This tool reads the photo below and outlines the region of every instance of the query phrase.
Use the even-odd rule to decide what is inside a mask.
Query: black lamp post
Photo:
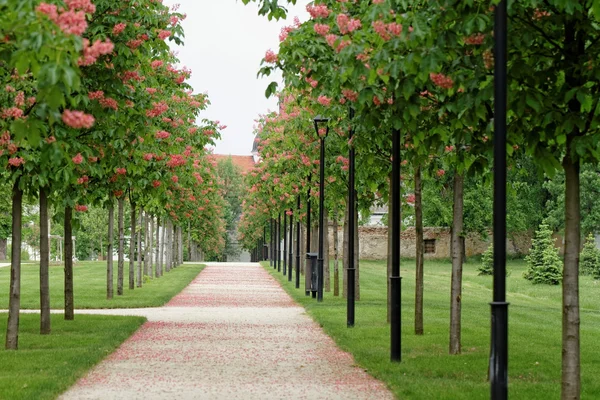
[[[502,0],[495,8],[495,18],[494,37],[495,41],[494,52],[495,65],[494,70],[495,93],[494,132],[494,195],[493,218],[493,244],[494,248],[493,261],[493,301],[491,305],[491,349],[489,362],[491,399],[496,400],[504,400],[508,398],[508,304],[506,300],[506,184],[507,179],[506,166],[506,123],[507,101],[507,4],[506,0]]]
[[[350,149],[349,150],[349,185],[348,198],[349,228],[349,237],[347,249],[348,254],[347,285],[347,327],[353,327],[355,322],[355,244],[354,240],[355,234],[355,210],[356,202],[355,179],[355,149],[352,140],[354,133],[354,128],[351,128],[349,134]],[[350,107],[349,116],[351,120],[354,118],[354,109]]]
[[[326,227],[324,225],[324,201],[325,159],[325,139],[329,131],[329,127],[328,125],[329,119],[318,116],[314,118],[314,125],[317,135],[320,139],[320,175],[319,198],[319,244],[317,264],[318,275],[317,282],[317,302],[323,302],[324,270],[324,236]],[[320,130],[320,126],[324,126],[325,132],[321,135]]]
[[[281,234],[281,214],[280,212],[278,216],[277,227],[276,239],[277,253],[277,271],[281,273],[281,242],[280,238]]]
[[[295,285],[296,289],[300,288],[300,253],[301,229],[300,218],[298,217],[296,225],[296,255],[295,278]],[[300,215],[300,209],[301,203],[300,196],[298,196],[297,203],[297,210]]]
[[[287,216],[285,212],[283,214],[283,219],[284,223],[283,228],[283,270],[282,272],[285,277],[287,274],[287,250],[288,246],[287,235]]]
[[[311,252],[310,244],[311,236],[311,200],[310,198],[311,194],[311,190],[310,186],[311,180],[312,175],[309,174],[308,179],[307,205],[306,242],[306,251],[305,274],[305,292],[306,296],[311,296],[311,277],[312,273],[309,253]]]
[[[401,362],[401,288],[400,265],[400,241],[401,205],[400,192],[401,142],[400,131],[397,129],[393,129],[392,158],[392,208],[391,212],[392,244],[391,265],[392,269],[390,278],[391,294],[391,360],[397,362]]]
[[[290,282],[292,281],[292,277],[293,255],[293,209],[290,209],[289,228],[289,252],[288,273],[288,281]]]

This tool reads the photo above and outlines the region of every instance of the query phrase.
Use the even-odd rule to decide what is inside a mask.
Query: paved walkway
[[[146,316],[149,320],[118,349],[59,398],[62,399],[262,399],[394,399],[384,385],[353,365],[353,359],[348,353],[342,352],[314,321],[308,317],[271,276],[258,264],[209,264],[196,279],[164,307],[151,309],[111,310],[78,310],[78,313],[93,313]]]

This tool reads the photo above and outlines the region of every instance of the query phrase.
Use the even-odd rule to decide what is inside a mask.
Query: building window
[[[427,254],[432,254],[436,252],[436,240],[434,239],[425,239],[424,242],[424,253]]]

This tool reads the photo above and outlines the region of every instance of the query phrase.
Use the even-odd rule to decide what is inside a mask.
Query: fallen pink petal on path
[[[118,315],[143,315],[149,320],[114,352],[59,398],[64,399],[339,399],[394,399],[383,384],[355,366],[351,355],[340,350],[315,322],[311,320],[271,276],[257,264],[239,264],[209,263],[192,283],[164,307],[144,309],[116,310],[80,310],[84,312]]]

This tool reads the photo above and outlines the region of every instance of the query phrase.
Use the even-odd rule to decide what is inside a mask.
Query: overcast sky
[[[246,6],[239,0],[165,0],[166,5],[180,4],[180,12],[187,14],[187,18],[183,23],[185,34],[185,46],[176,48],[182,66],[187,66],[193,71],[189,82],[197,93],[207,92],[212,103],[207,110],[200,115],[204,118],[218,120],[228,127],[222,133],[222,140],[216,144],[215,154],[249,155],[252,149],[254,120],[260,115],[277,108],[276,98],[265,99],[264,93],[267,86],[274,77],[256,79],[261,60],[268,48],[278,52],[280,27],[293,24],[293,16],[299,16],[302,21],[308,18],[305,7],[309,0],[298,0],[298,4],[290,9],[287,21],[271,21],[257,14],[258,8],[257,3],[252,3]]]

